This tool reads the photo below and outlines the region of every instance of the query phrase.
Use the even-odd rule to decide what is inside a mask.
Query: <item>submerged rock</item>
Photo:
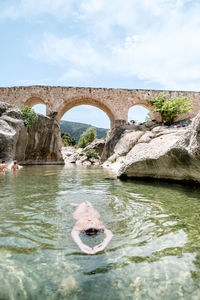
[[[76,279],[72,276],[71,275],[69,276],[68,277],[63,279],[59,287],[58,294],[59,294],[63,297],[67,297],[71,295],[73,292],[77,290],[77,284]]]
[[[164,126],[157,126],[150,130],[142,131],[133,131],[133,136],[137,137],[131,148],[127,153],[119,150],[124,145],[128,144],[130,137],[130,132],[125,131],[114,147],[114,153],[104,164],[104,166],[111,167],[116,172],[119,177],[148,178],[170,179],[174,180],[193,181],[200,183],[200,112],[193,120],[190,126],[186,127],[176,128]],[[126,150],[129,147],[124,146]]]

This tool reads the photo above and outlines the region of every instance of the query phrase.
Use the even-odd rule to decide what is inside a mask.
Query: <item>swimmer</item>
[[[88,254],[94,254],[105,249],[105,248],[111,240],[113,236],[112,232],[106,228],[100,220],[99,221],[100,216],[98,212],[94,209],[92,205],[89,201],[85,201],[78,205],[78,206],[73,214],[74,219],[78,220],[72,230],[71,234],[73,239],[77,244],[82,251]],[[94,235],[98,233],[98,232],[102,232],[105,234],[105,238],[103,242],[93,248],[91,248],[82,242],[80,235],[81,231],[88,235]]]
[[[19,169],[19,165],[18,165],[16,160],[14,160],[12,167],[11,165],[11,170],[14,171],[18,170]]]
[[[6,163],[3,159],[2,162],[0,165],[0,172],[5,172],[6,168]]]

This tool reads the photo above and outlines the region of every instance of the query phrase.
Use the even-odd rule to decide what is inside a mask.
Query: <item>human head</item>
[[[17,161],[15,159],[14,162],[13,162],[15,166],[17,163]]]
[[[5,160],[2,160],[2,164],[5,164],[6,163]]]
[[[85,231],[86,230],[88,230],[92,228],[93,229],[99,230],[102,226],[102,225],[101,221],[95,218],[89,217],[87,218],[86,218],[84,226]]]

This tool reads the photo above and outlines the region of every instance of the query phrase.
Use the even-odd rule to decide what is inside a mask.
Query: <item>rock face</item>
[[[11,161],[14,159],[21,161],[25,160],[25,151],[28,140],[28,135],[22,119],[22,114],[20,110],[16,108],[14,108],[10,105],[4,102],[0,102],[0,160]]]
[[[106,143],[102,152],[101,159],[102,161],[106,161],[114,152],[114,149],[116,145],[119,141],[124,131],[130,127],[131,126],[122,126],[115,128],[109,137],[106,141]]]
[[[125,131],[114,148],[114,153],[104,164],[104,166],[110,167],[116,172],[119,177],[150,178],[169,179],[187,181],[195,181],[200,183],[200,112],[193,120],[190,126],[186,127],[177,128],[162,126],[158,126],[149,130]]]
[[[61,140],[59,127],[56,121],[52,118],[47,117],[40,115],[34,125],[28,128],[24,127],[23,117],[21,111],[4,102],[0,102],[0,160],[6,160],[7,162],[11,161],[15,159],[24,164],[44,164],[48,163],[64,164],[61,151],[62,144]]]
[[[89,144],[89,148],[92,149],[97,152],[97,154],[101,157],[102,154],[104,149],[105,144],[105,140],[103,139],[96,139],[96,140]]]
[[[26,149],[25,154],[25,164],[64,164],[64,162],[61,151],[62,147],[62,143],[60,135],[60,130],[59,126],[56,121],[52,118],[43,116],[39,114],[37,121],[31,126],[27,128],[28,136],[28,140]]]

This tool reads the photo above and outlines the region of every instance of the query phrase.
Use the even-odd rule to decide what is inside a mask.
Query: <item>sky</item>
[[[36,85],[118,88],[139,89],[152,89],[185,90],[200,91],[200,0],[194,0],[60,0],[0,0],[0,87]],[[91,106],[79,106],[67,112],[64,119],[87,123],[101,127],[109,128],[109,120],[105,113]],[[141,120],[145,113],[141,108],[137,109],[135,115],[132,107],[129,113],[129,119]]]

